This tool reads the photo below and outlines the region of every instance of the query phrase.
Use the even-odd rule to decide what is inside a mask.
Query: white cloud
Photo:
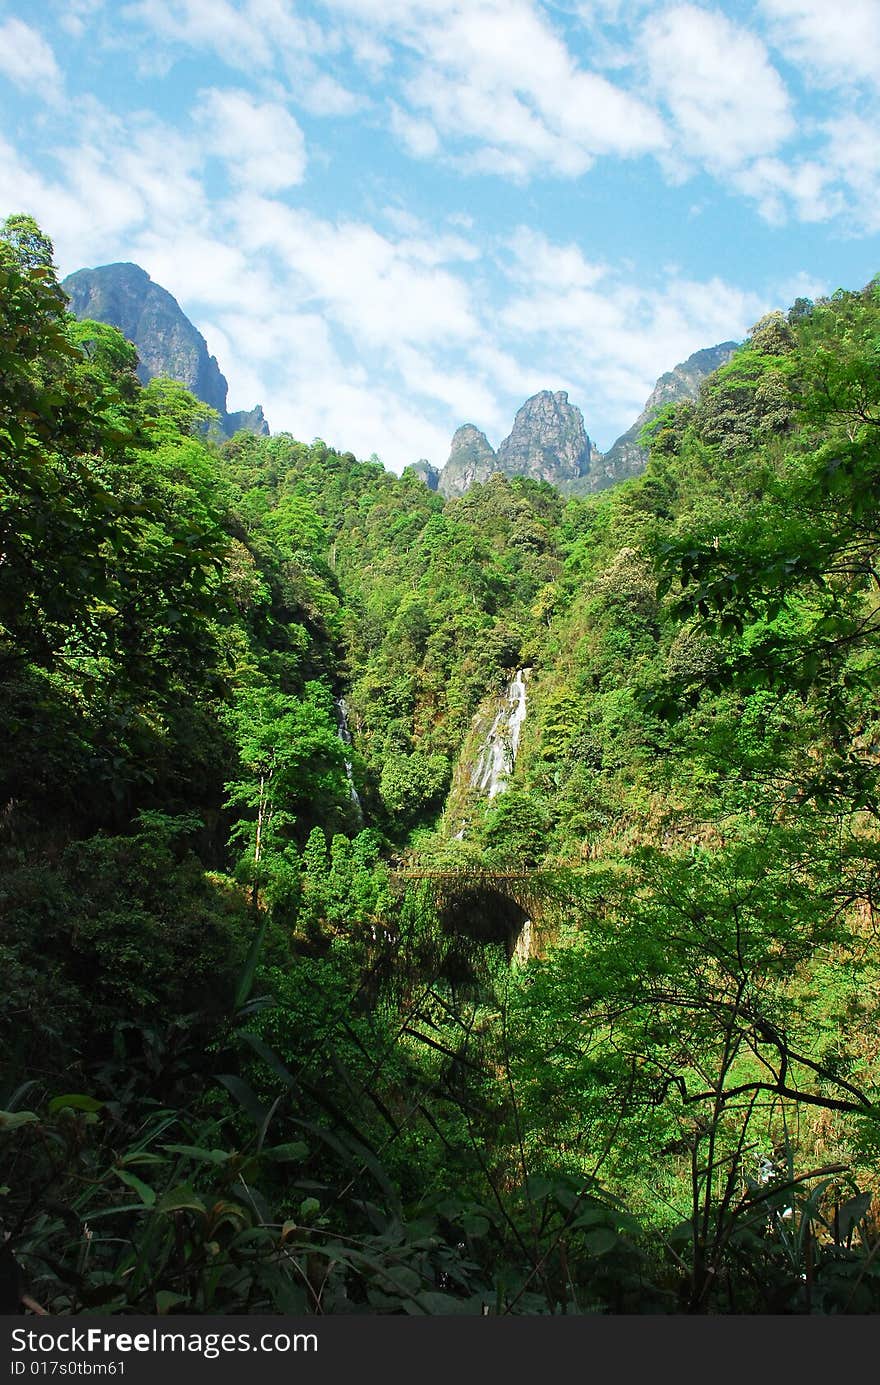
[[[86,210],[72,193],[58,186],[54,186],[28,166],[14,147],[0,135],[0,219],[11,212],[21,212],[35,216],[42,228],[54,241],[60,258],[70,245],[74,247],[74,256],[81,265],[84,257],[88,252],[88,240],[77,238],[77,230],[84,231],[87,225]]]
[[[847,85],[863,80],[880,84],[880,6],[876,0],[847,0],[842,4],[835,4],[828,0],[760,0],[760,8],[771,24],[771,34],[776,47],[791,61],[804,68],[816,79],[832,85]]]
[[[846,188],[845,204],[850,220],[850,230],[860,229],[875,233],[880,230],[880,147],[877,136],[877,122],[854,113],[842,113],[829,122],[826,128],[828,140],[827,158]]]
[[[273,57],[270,34],[251,22],[248,13],[228,0],[134,0],[123,12],[125,18],[137,20],[147,26],[157,36],[168,41],[221,54],[230,65],[266,67],[272,65]]]
[[[61,74],[51,47],[38,31],[19,19],[11,18],[0,26],[0,75],[5,76],[21,89],[32,89],[49,100],[55,99],[62,82]]]
[[[52,6],[55,13],[53,22],[74,38],[81,38],[89,24],[102,8],[105,0],[52,0]]]
[[[55,240],[62,272],[119,259],[134,260],[173,294],[204,333],[230,383],[230,407],[263,403],[274,431],[286,427],[307,438],[318,435],[366,456],[374,450],[398,470],[420,455],[444,456],[458,408],[479,412],[484,423],[494,422],[496,392],[481,371],[471,372],[469,350],[483,330],[468,287],[455,267],[471,265],[480,253],[461,228],[432,235],[430,226],[411,215],[398,217],[399,230],[385,236],[366,221],[333,221],[292,209],[274,197],[248,189],[213,206],[209,201],[199,145],[143,115],[123,120],[90,103],[72,119],[55,178],[34,171],[13,147],[0,138],[0,209],[32,211]]]
[[[531,0],[314,0],[310,12],[288,0],[139,0],[127,8],[150,33],[119,24],[119,8],[105,4],[94,37],[134,70],[133,31],[162,72],[182,55],[203,59],[203,89],[173,127],[147,111],[119,116],[88,99],[67,107],[63,133],[51,113],[32,125],[34,159],[0,139],[0,209],[32,211],[56,240],[64,269],[133,258],[173,293],[206,337],[230,383],[231,407],[263,402],[270,424],[403,466],[421,455],[442,464],[454,426],[471,420],[497,443],[524,398],[542,388],[566,388],[602,447],[633,421],[658,375],[699,347],[742,334],[766,310],[796,296],[789,283],[774,294],[746,292],[718,278],[662,263],[687,251],[667,246],[653,271],[623,264],[604,227],[584,221],[623,186],[601,185],[602,161],[647,154],[684,179],[700,164],[769,219],[830,220],[880,229],[880,165],[872,110],[814,110],[809,137],[793,141],[793,103],[756,35],[709,9],[665,0],[628,5],[602,0],[581,8],[582,22],[606,25],[630,56],[609,81],[595,72],[597,50],[571,10]],[[350,150],[336,168],[335,129],[323,134],[302,114],[313,162],[329,176],[304,182],[306,140],[292,113],[294,87],[299,105],[322,115],[365,111]],[[382,121],[411,154],[444,164],[436,179],[410,167],[412,190],[391,161],[371,164],[370,140],[384,156]],[[469,180],[450,190],[454,169],[487,170],[522,182],[541,176],[540,190],[489,198]],[[562,207],[550,178],[573,179],[593,168],[596,193]],[[633,216],[647,217],[655,168],[641,165]],[[683,202],[704,206],[707,235],[716,224],[707,180]],[[230,175],[221,197],[213,196],[213,156],[227,161]],[[72,0],[71,16],[83,25],[99,5]],[[150,101],[159,82],[133,89]],[[762,0],[777,9],[796,0]]]
[[[146,227],[131,239],[131,256],[146,269],[154,279],[173,294],[183,306],[191,305],[193,312],[208,306],[210,310],[260,319],[272,313],[278,304],[277,292],[267,265],[254,261],[245,248],[235,243],[224,229],[197,225],[179,226],[173,238],[155,224]],[[252,349],[255,343],[248,342],[248,350]]]
[[[391,129],[412,156],[421,159],[432,158],[440,151],[440,139],[434,123],[430,120],[413,115],[399,106],[396,102],[390,102]]]
[[[180,230],[200,219],[208,221],[206,193],[197,175],[201,157],[196,146],[171,128],[147,114],[137,114],[124,121],[90,99],[68,113],[65,131],[51,151],[59,172],[51,174],[49,163],[37,170],[12,145],[0,139],[0,206],[31,211],[55,242],[59,262],[72,269],[120,256],[145,224]]]
[[[757,202],[759,213],[771,224],[784,225],[792,214],[802,223],[834,222],[843,231],[851,235],[880,231],[880,147],[877,143],[877,121],[844,109],[818,128],[819,140],[815,157],[800,157],[786,161],[777,157],[760,158],[730,175],[732,185]]]
[[[722,170],[739,166],[749,158],[774,152],[795,130],[789,95],[762,42],[751,32],[734,24],[720,12],[705,10],[691,4],[681,4],[655,14],[646,23],[641,41],[653,89],[668,107],[678,131],[685,156]]]
[[[332,59],[340,44],[339,37],[328,33],[314,19],[304,16],[300,7],[287,0],[243,0],[237,4],[229,0],[133,0],[123,10],[124,17],[146,27],[154,40],[164,41],[171,51],[183,46],[201,54],[210,53],[227,65],[251,75],[256,71],[265,75],[281,72],[289,100],[318,115],[350,115],[361,107],[361,98],[347,89],[333,73],[321,69],[320,59]],[[171,61],[169,54],[158,53],[155,60]]]
[[[276,192],[297,184],[303,180],[306,163],[305,139],[297,122],[284,106],[276,102],[258,102],[247,91],[215,88],[201,92],[195,118],[203,131],[204,150],[225,160],[234,182],[260,192]]]
[[[612,267],[592,265],[581,257],[576,246],[558,246],[531,228],[520,228],[508,244],[513,257],[512,278],[515,290],[499,315],[509,337],[528,340],[533,367],[546,361],[545,372],[548,377],[565,361],[571,398],[583,407],[588,431],[604,447],[637,416],[657,377],[697,349],[743,335],[763,310],[777,305],[720,280],[697,281],[673,273],[655,285],[638,286]]]
[[[409,396],[417,396],[427,401],[439,400],[448,408],[456,419],[465,420],[478,419],[484,427],[496,429],[504,424],[504,414],[499,410],[496,394],[487,380],[477,377],[473,372],[467,373],[439,365],[428,352],[407,346],[398,352],[397,365]]]
[[[804,160],[788,163],[776,158],[762,158],[731,175],[735,186],[757,201],[760,213],[770,223],[780,225],[786,221],[791,207],[800,221],[808,222],[826,221],[844,211],[845,201],[839,188],[834,186],[835,174],[831,168],[817,160]]]
[[[447,459],[450,435],[446,427],[436,425],[419,409],[410,405],[398,390],[382,386],[363,387],[353,384],[342,375],[332,397],[323,386],[323,377],[304,381],[294,397],[284,398],[275,426],[287,429],[299,437],[321,436],[327,441],[364,457],[376,452],[387,465],[398,471],[421,456]]]
[[[239,236],[256,251],[275,254],[305,300],[323,304],[323,311],[361,345],[393,351],[398,343],[461,342],[476,336],[479,330],[465,282],[445,269],[424,263],[424,244],[420,238],[391,240],[364,221],[334,223],[285,206],[276,201],[247,199],[237,206]]]
[[[328,8],[356,20],[359,34],[371,26],[378,41],[397,43],[413,69],[400,86],[408,108],[391,107],[392,127],[412,154],[433,158],[441,136],[451,143],[467,169],[490,170],[522,178],[549,171],[568,177],[581,175],[599,154],[637,155],[660,148],[666,139],[661,119],[642,100],[580,65],[537,3],[523,0],[388,0],[380,6],[372,0],[326,0]]]
[[[627,20],[631,21],[636,13],[647,10],[657,6],[658,0],[580,0],[574,7],[575,11],[584,23],[592,27],[597,21],[617,23]]]
[[[512,262],[508,273],[512,279],[540,288],[557,288],[562,284],[568,292],[594,287],[607,271],[605,266],[586,261],[579,246],[574,243],[562,244],[553,243],[542,233],[526,226],[520,226],[509,240],[508,247],[512,255]]]
[[[389,46],[367,30],[354,27],[348,30],[347,38],[355,60],[371,81],[380,81],[394,60]]]
[[[799,297],[815,300],[822,296],[828,295],[833,288],[828,282],[804,271],[801,271],[783,280],[778,287],[778,294],[779,304],[789,306]]]
[[[320,315],[289,308],[278,312],[277,304],[264,312],[236,311],[203,317],[200,324],[228,379],[231,399],[248,406],[262,401],[273,432],[288,431],[307,442],[316,436],[365,458],[375,451],[389,467],[399,471],[422,454],[445,460],[451,429],[436,421],[436,398],[429,393],[422,408],[395,383],[368,372],[338,351],[326,321]],[[432,380],[428,366],[422,382],[430,389],[440,381]]]
[[[363,456],[375,451],[396,470],[422,455],[442,465],[454,426],[471,420],[497,443],[523,399],[543,387],[564,388],[583,409],[590,434],[604,447],[635,418],[657,375],[697,348],[741,333],[771,304],[716,280],[704,284],[674,273],[654,286],[638,287],[622,270],[587,259],[580,246],[523,225],[490,253],[465,218],[436,234],[404,207],[382,213],[395,229],[383,233],[365,220],[324,218],[248,189],[216,205],[209,203],[196,144],[141,116],[122,123],[95,107],[80,118],[81,142],[63,150],[62,175],[52,183],[30,171],[13,149],[0,143],[0,200],[34,211],[50,233],[57,227],[64,268],[133,258],[174,295],[205,335],[229,381],[231,408],[262,402],[273,429],[325,440]]]
[[[311,63],[296,63],[288,61],[286,65],[288,80],[287,92],[289,99],[294,100],[304,109],[315,115],[328,117],[353,115],[365,105],[363,98],[345,87],[334,78],[318,71]]]

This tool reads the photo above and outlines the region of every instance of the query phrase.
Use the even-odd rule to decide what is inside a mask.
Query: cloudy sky
[[[54,240],[60,271],[132,259],[172,292],[205,335],[230,383],[230,408],[262,402],[272,427],[380,457],[395,470],[423,455],[442,465],[454,426],[473,421],[497,445],[523,399],[540,388],[567,388],[601,449],[634,420],[657,375],[702,346],[741,336],[766,309],[867,281],[880,265],[880,0],[739,0],[699,4],[644,0],[75,0],[0,0],[0,213],[30,211]]]

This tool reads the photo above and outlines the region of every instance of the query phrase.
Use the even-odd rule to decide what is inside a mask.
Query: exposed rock
[[[643,472],[648,459],[648,451],[637,441],[642,427],[666,405],[687,399],[696,400],[701,386],[706,377],[729,361],[738,347],[738,342],[728,341],[696,352],[659,378],[641,413],[632,426],[618,438],[591,473],[589,490],[599,490]]]
[[[430,463],[427,459],[421,458],[416,462],[406,467],[405,471],[415,473],[431,491],[437,491],[441,475],[441,471]]]
[[[569,403],[567,391],[552,392],[544,390],[527,400],[517,413],[511,433],[498,447],[496,469],[510,476],[530,476],[556,485],[583,477],[588,473],[594,450],[585,430],[583,416],[579,408]]]
[[[510,434],[495,452],[482,432],[470,424],[460,427],[453,436],[449,458],[440,476],[438,490],[446,497],[462,495],[474,483],[487,481],[495,472],[509,476],[526,476],[548,481],[562,489],[581,480],[600,456],[587,436],[581,411],[569,402],[567,391],[544,390],[527,400],[518,411]]]
[[[258,436],[270,436],[269,426],[263,412],[262,406],[258,404],[251,410],[233,412],[225,415],[221,421],[225,423],[224,431],[229,438],[236,432],[243,430]]]
[[[486,481],[499,467],[495,452],[482,432],[469,423],[457,428],[452,440],[449,457],[440,475],[438,487],[439,492],[446,497],[463,494],[473,483]]]
[[[173,296],[153,281],[140,266],[130,263],[118,263],[75,272],[64,280],[62,286],[69,298],[71,310],[77,318],[97,320],[118,328],[137,348],[139,357],[138,376],[144,384],[158,375],[171,376],[220,414],[220,431],[228,437],[241,428],[263,435],[269,431],[261,406],[228,415],[226,407],[228,386],[215,357],[210,355],[204,338],[186,316]]]
[[[697,399],[703,379],[729,361],[739,345],[730,341],[698,351],[659,379],[636,422],[603,455],[588,438],[580,409],[570,403],[566,391],[542,391],[528,399],[518,412],[511,432],[494,453],[485,436],[470,424],[456,430],[448,462],[440,475],[439,492],[445,496],[461,495],[475,482],[486,481],[494,471],[510,476],[529,476],[550,482],[564,494],[582,495],[603,489],[644,471],[649,454],[638,440],[641,428],[667,404],[686,399]]]

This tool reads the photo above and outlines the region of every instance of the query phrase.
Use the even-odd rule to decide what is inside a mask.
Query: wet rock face
[[[475,482],[484,482],[499,468],[495,452],[482,432],[469,423],[457,429],[452,439],[449,457],[440,475],[437,490],[446,497],[461,495]]]
[[[220,414],[220,430],[228,437],[240,429],[268,436],[269,428],[259,404],[252,410],[227,413],[227,383],[214,356],[209,354],[206,341],[169,292],[156,283],[137,264],[119,263],[78,271],[64,280],[62,286],[70,300],[70,307],[76,318],[100,321],[117,328],[137,348],[139,360],[138,374],[142,384],[159,375],[171,376]]]
[[[498,447],[497,468],[507,474],[529,476],[555,484],[585,476],[590,467],[592,450],[580,409],[570,403],[566,391],[551,392],[544,390],[527,400],[517,413],[511,434]]]

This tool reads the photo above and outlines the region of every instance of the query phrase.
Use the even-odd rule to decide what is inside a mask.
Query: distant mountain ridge
[[[266,437],[270,432],[260,404],[247,411],[227,412],[228,385],[215,357],[209,354],[205,339],[181,309],[175,298],[136,264],[123,262],[79,270],[66,278],[61,285],[69,299],[71,310],[77,318],[96,320],[115,327],[137,348],[139,360],[138,375],[144,385],[155,376],[167,375],[186,386],[199,399],[218,411],[221,431],[228,436],[241,429]]]
[[[556,484],[576,481],[588,475],[597,451],[587,435],[582,412],[569,402],[567,391],[542,390],[526,401],[518,411],[511,432],[494,451],[483,433],[471,424],[461,426],[453,436],[449,458],[440,475],[438,486],[440,493],[448,497],[462,494],[475,482],[486,481],[495,471],[510,476],[527,475]]]
[[[731,359],[739,344],[730,340],[698,351],[659,378],[636,421],[602,454],[588,437],[581,409],[570,403],[567,392],[543,390],[528,399],[518,411],[510,435],[494,450],[483,432],[470,423],[460,426],[453,436],[447,462],[440,472],[423,459],[411,468],[433,489],[448,498],[464,494],[471,485],[488,480],[496,471],[509,476],[527,476],[549,482],[568,495],[590,494],[642,473],[648,460],[648,451],[638,440],[642,427],[667,404],[697,398],[704,379]]]
[[[648,459],[647,449],[638,442],[639,435],[645,424],[667,405],[687,399],[697,400],[703,380],[731,359],[739,344],[732,340],[697,351],[659,378],[641,413],[628,430],[617,439],[601,460],[602,483],[596,489],[611,485],[643,471]]]

